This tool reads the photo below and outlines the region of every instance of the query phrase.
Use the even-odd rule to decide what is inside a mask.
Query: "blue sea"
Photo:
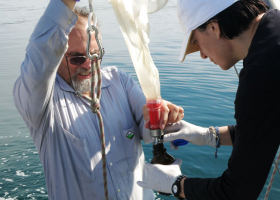
[[[0,5],[0,114],[0,200],[9,199],[48,199],[43,170],[38,154],[28,130],[14,106],[12,95],[13,85],[20,72],[20,67],[25,55],[25,48],[28,44],[28,40],[37,22],[44,11],[49,1],[43,0],[19,0],[7,1],[1,0]],[[227,71],[222,70],[208,60],[202,60],[199,53],[191,54],[183,64],[178,61],[183,35],[177,19],[176,0],[170,0],[163,10],[149,16],[151,29],[150,34],[151,41],[149,45],[152,57],[159,71],[160,77],[162,98],[184,107],[185,113],[184,120],[203,127],[228,125],[235,124],[234,115],[234,102],[238,84],[238,78],[233,68]],[[132,75],[134,79],[138,81],[125,43],[110,4],[105,0],[93,0],[94,7],[100,23],[103,37],[103,43],[106,53],[101,66],[114,65]],[[207,178],[220,176],[227,168],[227,163],[233,147],[221,147],[218,152],[218,159],[214,158],[214,148],[207,146],[197,146],[190,144],[180,147],[178,151],[171,151],[169,144],[165,144],[168,152],[183,161],[182,172],[190,177],[196,177]],[[270,193],[269,200],[280,200],[280,177],[277,173]],[[143,144],[146,161],[150,162],[152,155],[152,144]],[[270,175],[259,198],[263,200],[270,177]],[[174,199],[174,197],[165,197],[156,193],[156,199]],[[77,5],[88,6],[87,1],[83,0]],[[238,70],[242,69],[242,62],[236,64]]]

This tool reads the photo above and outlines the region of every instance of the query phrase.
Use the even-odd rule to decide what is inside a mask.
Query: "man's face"
[[[233,46],[231,40],[226,39],[220,36],[220,31],[218,23],[214,22],[211,22],[211,23],[207,25],[206,29],[203,31],[196,29],[193,32],[193,34],[190,42],[199,46],[200,52],[202,58],[205,59],[209,58],[211,62],[215,64],[220,66],[223,70],[227,70],[233,66],[238,60],[235,56]]]
[[[91,62],[88,58],[83,64],[77,65],[71,63],[71,58],[69,61],[69,58],[76,56],[86,56],[87,36],[87,31],[88,23],[87,18],[79,17],[79,18],[75,26],[69,35],[68,45],[69,47],[62,60],[58,70],[58,74],[71,86],[71,80],[69,76],[69,71],[72,78],[72,83],[75,89],[80,92],[84,94],[90,92],[91,80]],[[90,50],[91,54],[98,52],[98,46],[95,39],[94,33],[92,33],[91,38]],[[65,55],[67,56],[69,69],[68,71],[67,63]]]

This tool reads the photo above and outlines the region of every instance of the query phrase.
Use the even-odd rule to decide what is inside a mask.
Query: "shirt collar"
[[[56,78],[56,83],[58,83],[58,84],[62,90],[69,92],[77,93],[75,91],[63,78],[57,73]],[[105,79],[102,74],[102,83],[101,88],[104,88],[110,86],[110,82],[106,79]]]

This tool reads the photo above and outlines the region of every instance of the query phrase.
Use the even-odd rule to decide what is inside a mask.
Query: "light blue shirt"
[[[58,67],[68,47],[68,36],[77,21],[77,17],[61,0],[51,0],[44,14],[39,21],[31,37],[26,50],[26,56],[21,68],[21,74],[14,86],[14,99],[16,107],[22,116],[32,136],[42,162],[48,191],[49,199],[63,200],[104,199],[101,153],[100,135],[97,116],[91,112],[89,103],[77,96],[75,92],[57,73]],[[142,109],[146,100],[140,88],[132,78],[113,66],[102,69],[102,79],[101,112],[104,122],[106,149],[107,175],[109,199],[142,199],[147,200],[155,198],[152,190],[141,188],[135,183],[139,180],[143,180],[143,166],[145,161],[140,139],[142,138],[141,134],[144,124]],[[130,139],[127,135],[130,131],[135,135]]]

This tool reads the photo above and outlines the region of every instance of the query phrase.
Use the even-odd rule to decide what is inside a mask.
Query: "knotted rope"
[[[101,150],[102,152],[102,161],[103,175],[104,187],[105,199],[108,200],[108,192],[107,181],[106,162],[105,141],[105,136],[104,132],[103,119],[100,110],[100,106],[101,90],[102,78],[101,73],[100,66],[97,59],[93,60],[92,59],[91,74],[92,72],[91,89],[91,98],[88,97],[84,95],[79,92],[77,92],[78,96],[82,97],[82,98],[91,103],[91,108],[92,112],[96,114],[98,118],[100,131]],[[95,89],[96,91],[96,98],[95,95]],[[97,79],[97,84],[96,81],[96,77]],[[102,49],[101,47],[101,51],[103,51]]]
[[[87,56],[91,61],[91,91],[90,98],[84,95],[79,92],[77,92],[78,95],[86,100],[91,103],[91,108],[92,112],[96,114],[98,118],[99,123],[100,135],[101,146],[102,158],[102,164],[103,174],[104,188],[105,200],[109,200],[108,193],[107,179],[106,164],[105,140],[104,128],[103,123],[103,119],[100,110],[101,87],[102,81],[102,77],[100,68],[100,64],[99,60],[103,58],[104,51],[98,37],[99,32],[97,28],[96,27],[97,23],[97,19],[93,11],[92,2],[92,0],[89,0],[89,4],[90,12],[88,19],[88,24],[87,35],[88,33],[87,45],[86,50]],[[99,50],[99,54],[95,54],[91,55],[90,53],[91,33],[91,32],[95,32],[95,37]],[[92,24],[93,21],[93,26]]]

